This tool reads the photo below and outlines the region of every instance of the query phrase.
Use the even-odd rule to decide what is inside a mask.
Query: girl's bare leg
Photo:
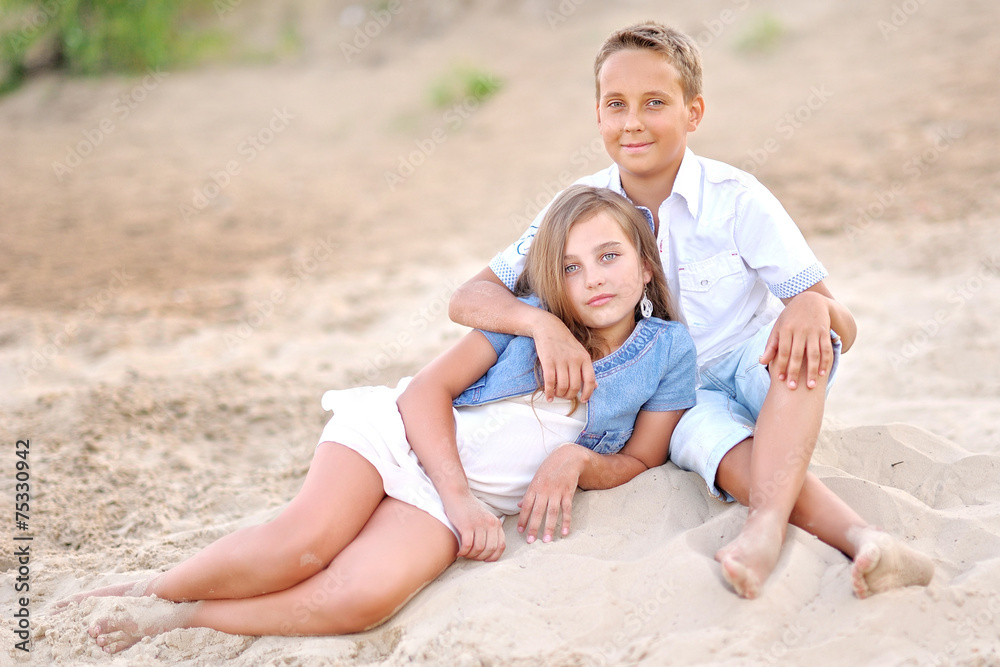
[[[863,598],[875,593],[911,585],[927,585],[933,577],[933,562],[927,557],[917,552],[880,530],[871,526],[812,473],[807,472],[788,521],[842,552],[852,559],[852,583],[856,596]],[[753,438],[749,438],[730,450],[720,463],[716,483],[743,504],[748,505]]]
[[[458,541],[446,526],[423,511],[387,496],[379,505],[361,532],[325,569],[289,589],[246,599],[210,600],[167,607],[155,617],[107,618],[98,620],[89,632],[107,652],[117,652],[129,647],[143,637],[181,627],[207,627],[234,634],[263,635],[326,635],[358,632],[377,625],[391,616],[425,585],[434,579],[456,559]]]
[[[110,586],[73,597],[68,601],[78,601],[91,596],[150,595],[173,601],[243,598],[283,590],[309,578],[325,568],[340,551],[356,537],[385,495],[380,474],[364,457],[347,447],[336,443],[322,443],[317,449],[301,490],[280,515],[268,523],[243,529],[221,538],[179,565],[147,581]]]

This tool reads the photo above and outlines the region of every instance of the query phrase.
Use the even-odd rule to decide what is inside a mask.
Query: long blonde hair
[[[563,260],[568,233],[574,224],[587,220],[600,212],[607,212],[619,225],[638,253],[642,264],[651,271],[652,277],[646,287],[646,293],[653,306],[653,316],[666,320],[674,319],[671,297],[662,268],[653,232],[645,216],[624,197],[609,189],[577,185],[565,189],[551,204],[542,221],[527,253],[525,268],[518,280],[515,291],[519,295],[536,294],[544,308],[558,317],[595,360],[606,354],[605,341],[579,321],[575,308],[567,296]],[[637,322],[641,315],[636,303],[635,316]]]

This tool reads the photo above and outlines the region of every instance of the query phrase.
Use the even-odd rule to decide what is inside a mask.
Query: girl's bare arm
[[[497,354],[482,332],[473,331],[419,372],[396,401],[403,421],[408,442],[440,494],[446,513],[460,533],[459,556],[481,560],[497,560],[504,550],[502,523],[471,492],[458,454],[455,423],[452,407],[453,400],[478,379],[497,361]]]

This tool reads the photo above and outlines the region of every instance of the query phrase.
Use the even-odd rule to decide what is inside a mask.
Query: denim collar
[[[623,361],[636,357],[650,342],[656,335],[657,329],[649,325],[648,320],[642,319],[637,322],[635,327],[624,343],[612,353],[593,362],[594,371],[597,376],[616,369]]]

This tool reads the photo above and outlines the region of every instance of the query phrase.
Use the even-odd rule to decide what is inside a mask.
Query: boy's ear
[[[704,116],[705,108],[705,104],[704,97],[700,94],[688,104],[689,118],[688,132],[695,132]]]

